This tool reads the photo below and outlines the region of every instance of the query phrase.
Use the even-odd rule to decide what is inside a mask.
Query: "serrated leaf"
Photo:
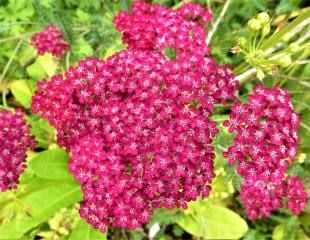
[[[82,11],[84,10],[78,9],[76,11],[76,15],[78,19],[78,21],[80,21],[82,23],[86,24],[90,23],[90,15],[86,12]]]
[[[68,240],[74,240],[78,239],[89,240],[105,240],[107,239],[107,235],[106,233],[104,234],[99,231],[100,230],[95,229],[90,225],[83,219],[80,219],[77,225],[76,226],[73,230]]]
[[[202,204],[199,202],[194,202],[189,204],[189,208],[181,218],[177,222],[184,230],[193,235],[197,237],[201,237],[207,239],[238,239],[242,237],[247,232],[248,228],[247,223],[236,213],[227,208],[211,204]]]
[[[50,149],[52,150],[47,150],[39,153],[35,155],[31,159],[29,163],[29,166],[34,173],[38,176],[44,179],[57,180],[65,180],[63,179],[73,180],[73,176],[69,173],[67,164],[69,157],[65,150],[61,149]]]

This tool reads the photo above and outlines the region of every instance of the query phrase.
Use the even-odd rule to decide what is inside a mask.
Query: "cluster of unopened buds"
[[[223,155],[229,159],[229,165],[238,164],[237,171],[243,178],[241,193],[241,198],[245,206],[250,219],[255,219],[264,216],[269,216],[271,211],[282,207],[283,200],[287,198],[287,208],[290,208],[295,214],[299,214],[305,207],[307,198],[303,185],[298,177],[285,176],[285,172],[290,164],[294,159],[297,153],[298,143],[298,138],[297,134],[299,123],[299,117],[294,111],[289,95],[286,91],[281,89],[277,86],[271,89],[259,85],[254,88],[254,93],[249,98],[249,103],[242,104],[237,101],[231,109],[230,119],[224,122],[224,125],[228,127],[230,132],[235,132],[234,144]]]
[[[276,48],[272,49],[273,48],[267,49],[269,50],[264,49],[262,42],[270,33],[271,29],[271,19],[267,12],[261,12],[256,16],[248,21],[247,28],[250,35],[246,38],[242,37],[238,39],[237,45],[232,48],[231,51],[232,53],[237,54],[241,53],[245,55],[244,58],[247,63],[253,67],[256,71],[256,75],[259,80],[263,80],[266,74],[273,75],[277,74],[279,68],[285,68],[289,67],[292,63],[292,55],[302,50],[305,46],[300,45],[298,41],[287,44],[288,43],[283,44],[285,47]],[[290,36],[284,35],[282,41],[287,43],[291,36]]]
[[[50,81],[41,81],[32,100],[32,108],[35,113],[40,112],[57,130],[57,140],[59,145],[65,147],[72,155],[69,164],[69,169],[82,186],[83,198],[79,214],[93,226],[105,232],[108,226],[128,228],[135,228],[147,222],[152,214],[152,208],[162,208],[187,207],[187,202],[194,200],[199,196],[207,197],[211,189],[210,184],[215,176],[213,161],[215,157],[211,144],[214,137],[218,132],[215,122],[211,121],[214,105],[236,99],[235,95],[239,85],[228,66],[220,66],[210,57],[208,47],[205,42],[205,24],[210,21],[212,14],[197,4],[187,3],[177,10],[168,9],[162,6],[135,1],[130,12],[121,12],[113,19],[117,29],[123,33],[123,42],[128,45],[127,49],[117,53],[104,61],[94,58],[88,58],[78,63],[76,68],[71,67],[62,75],[53,76]],[[229,160],[231,165],[238,163],[238,172],[244,178],[241,196],[251,219],[269,215],[270,211],[282,206],[281,202],[284,197],[288,197],[288,207],[298,214],[305,206],[306,195],[299,178],[284,175],[289,164],[295,157],[298,143],[297,130],[299,123],[298,117],[293,110],[288,94],[279,88],[268,89],[258,85],[251,97],[249,105],[236,102],[232,109],[231,118],[224,124],[237,133],[234,144],[225,155]],[[33,37],[33,44],[39,46],[39,52],[49,51],[59,56],[68,48],[60,32],[50,35],[46,33]],[[164,54],[166,48],[175,49],[176,59],[171,59]],[[49,49],[47,45],[60,47]],[[51,42],[43,44],[45,38]]]
[[[28,148],[34,148],[36,144],[34,138],[30,134],[30,127],[26,123],[24,117],[24,113],[20,110],[16,110],[14,112],[7,110],[0,110],[0,143],[1,141],[0,150],[0,191],[5,191],[10,190],[16,188],[19,182],[19,177],[24,171],[25,166],[26,154]]]
[[[64,53],[70,50],[70,46],[65,40],[62,33],[57,27],[53,25],[48,25],[43,31],[36,34],[31,38],[31,43],[37,50],[39,55],[44,55],[45,53],[49,53],[56,57],[62,57]]]

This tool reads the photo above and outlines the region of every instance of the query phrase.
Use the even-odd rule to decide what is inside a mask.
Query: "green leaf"
[[[40,118],[37,116],[27,116],[27,122],[30,126],[31,124],[31,134],[35,136],[35,138],[38,142],[38,147],[46,149],[51,144],[54,142],[55,132],[54,128],[51,126],[47,120]]]
[[[106,233],[104,234],[100,232],[101,231],[95,229],[90,225],[83,219],[80,219],[77,225],[73,230],[68,240],[74,240],[78,239],[89,240],[105,240],[107,239],[107,235]]]
[[[236,213],[227,208],[220,206],[215,205],[208,203],[203,204],[203,200],[198,202],[194,202],[189,204],[189,208],[181,218],[177,222],[184,230],[193,235],[197,237],[202,237],[208,239],[238,239],[242,237],[247,232],[248,228],[247,223]]]
[[[72,205],[77,202],[82,200],[82,195],[80,185],[75,182],[64,182],[60,181],[51,186],[45,188],[39,191],[37,191],[22,198],[21,200],[24,204],[28,206],[30,215],[21,220],[17,219],[9,223],[0,226],[0,239],[6,240],[11,239],[18,239],[23,237],[24,233],[28,232],[31,229],[44,222],[61,209]]]
[[[35,62],[26,68],[26,70],[28,74],[32,79],[37,80],[41,80],[47,76],[44,70],[41,66],[36,60]]]
[[[93,50],[91,46],[83,37],[80,37],[75,39],[74,44],[72,47],[72,52],[76,57],[79,61],[87,56],[93,55]]]
[[[57,64],[55,60],[51,54],[45,54],[42,56],[38,56],[37,60],[40,65],[45,72],[49,77],[53,76],[56,72],[57,68]]]
[[[76,11],[76,15],[78,19],[78,21],[85,24],[89,24],[91,19],[90,20],[90,15],[86,12],[82,11],[84,10],[78,9]]]
[[[46,77],[48,76],[49,77],[53,76],[56,72],[57,68],[57,64],[52,55],[50,54],[45,54],[42,56],[38,56],[35,62],[29,66],[26,69],[29,76],[36,80],[41,80]]]
[[[29,163],[29,166],[34,173],[38,176],[44,179],[59,180],[66,179],[73,180],[73,176],[69,173],[68,169],[67,164],[69,157],[65,150],[61,149],[50,149],[52,150],[47,150],[39,153],[35,155],[31,159]]]
[[[10,85],[10,89],[16,100],[20,103],[26,108],[29,108],[30,106],[32,93],[32,89],[29,88],[32,88],[31,83],[30,84],[29,80],[15,80],[17,81],[13,81]]]
[[[284,225],[282,224],[280,224],[276,226],[273,231],[272,236],[272,240],[282,240],[284,236]]]

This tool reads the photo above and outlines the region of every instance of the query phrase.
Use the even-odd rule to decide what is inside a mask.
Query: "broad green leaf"
[[[42,69],[46,72],[49,77],[53,76],[56,72],[57,68],[57,64],[52,55],[50,54],[45,54],[42,56],[38,56],[37,60],[40,65],[41,65]]]
[[[32,94],[32,89],[29,88],[32,88],[31,83],[30,84],[29,80],[15,80],[17,81],[13,81],[10,85],[10,89],[16,100],[20,103],[26,108],[29,108],[30,106]]]
[[[89,240],[105,240],[107,239],[107,235],[106,233],[104,234],[100,232],[101,231],[95,229],[90,225],[83,219],[80,219],[78,223],[71,233],[69,239],[67,240],[74,240],[78,239]]]
[[[58,180],[65,179],[73,180],[73,176],[69,173],[67,164],[69,157],[65,150],[61,149],[50,149],[52,150],[47,150],[39,153],[35,155],[31,159],[29,163],[29,166],[33,171],[36,175],[44,179]]]
[[[46,77],[47,76],[44,70],[38,62],[39,61],[35,61],[35,62],[26,68],[27,74],[33,79],[39,81]]]
[[[284,225],[282,224],[278,224],[280,225],[277,225],[274,229],[272,233],[272,240],[282,240],[284,236]]]
[[[31,65],[26,68],[28,69],[26,69],[29,76],[36,80],[41,80],[44,78],[53,76],[56,72],[57,68],[57,64],[52,55],[48,54],[44,54],[43,56],[38,56],[35,62]]]
[[[201,200],[200,202],[194,202],[189,204],[189,209],[185,211],[185,214],[177,222],[184,230],[193,235],[197,237],[201,237],[205,239],[238,239],[242,237],[247,232],[248,228],[247,223],[236,213],[227,208],[220,206],[214,205],[209,203],[203,204]]]
[[[30,216],[28,216],[21,220],[15,220],[9,223],[0,226],[0,239],[18,239],[22,237],[27,232],[31,229],[44,222],[48,219],[54,214],[62,208],[68,207],[77,202],[81,201],[82,197],[80,185],[75,182],[61,182],[57,182],[53,185],[45,188],[39,191],[34,192],[34,193],[21,198],[21,200],[25,205],[29,206],[29,212]]]

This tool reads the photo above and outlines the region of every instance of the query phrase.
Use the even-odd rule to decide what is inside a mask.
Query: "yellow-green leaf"
[[[10,85],[10,89],[16,100],[20,103],[26,108],[29,108],[30,106],[32,93],[32,89],[29,89],[32,87],[30,82],[26,82],[30,80],[15,80],[17,81],[13,81]]]
[[[247,232],[248,228],[247,224],[238,214],[227,208],[208,203],[206,204],[201,204],[201,202],[194,202],[189,204],[189,209],[185,213],[177,222],[184,230],[193,235],[197,237],[201,237],[205,239],[238,239],[242,237]]]

